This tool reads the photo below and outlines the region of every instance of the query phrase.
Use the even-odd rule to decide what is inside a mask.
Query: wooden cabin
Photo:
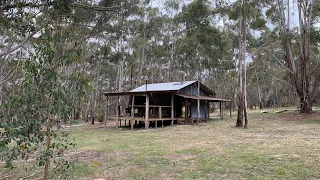
[[[220,117],[223,118],[222,113],[222,103],[226,102],[230,102],[230,100],[221,99],[216,97],[216,93],[205,85],[197,81],[184,81],[182,82],[174,82],[150,84],[146,84],[127,92],[104,93],[106,97],[115,96],[129,96],[130,100],[125,115],[120,116],[118,107],[115,116],[110,116],[107,112],[106,119],[115,119],[118,128],[118,125],[121,120],[129,121],[132,129],[133,129],[134,124],[138,124],[144,123],[147,130],[151,123],[155,128],[160,123],[163,127],[164,123],[175,124],[190,124],[196,122],[205,121],[210,118],[209,113],[210,102],[220,102]],[[117,105],[119,108],[118,100]]]

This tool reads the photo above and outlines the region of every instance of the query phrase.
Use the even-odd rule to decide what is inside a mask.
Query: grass
[[[106,129],[89,125],[70,129],[72,137],[76,139],[77,147],[68,152],[68,156],[76,161],[70,179],[93,179],[97,178],[112,179],[242,179],[320,179],[320,113],[309,115],[300,115],[295,112],[290,112],[278,114],[270,112],[262,115],[260,111],[250,111],[249,116],[249,129],[235,128],[235,120],[212,121],[195,126],[172,126],[163,128],[153,129],[147,131],[140,129],[132,131],[127,129]],[[18,172],[19,168],[11,170],[0,168],[0,173],[2,169],[14,179],[29,176]]]
[[[75,163],[73,166],[73,170],[71,174],[71,177],[75,178],[84,177],[90,177],[88,176],[93,175],[93,171],[91,167],[88,164],[84,163]],[[94,163],[92,163],[93,168],[94,167]]]

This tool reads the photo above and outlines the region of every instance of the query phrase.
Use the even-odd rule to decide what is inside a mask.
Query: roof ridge
[[[152,83],[148,83],[148,85],[153,84],[166,84],[173,83],[186,82],[196,82],[196,80],[191,80],[193,81],[178,81],[166,82]],[[141,86],[143,86],[142,84]],[[144,85],[145,85],[145,84],[144,83]]]

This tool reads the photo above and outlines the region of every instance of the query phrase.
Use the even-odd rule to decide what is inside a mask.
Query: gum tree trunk
[[[239,76],[238,74],[239,80],[238,100],[238,113],[237,118],[236,127],[243,127],[243,125],[246,129],[248,125],[247,113],[246,108],[247,105],[246,100],[246,65],[245,61],[246,45],[246,30],[245,25],[246,27],[246,21],[241,14],[239,21],[239,62],[238,66],[239,70]],[[245,127],[243,124],[243,118],[245,118]],[[242,5],[243,7],[243,3],[242,1]]]

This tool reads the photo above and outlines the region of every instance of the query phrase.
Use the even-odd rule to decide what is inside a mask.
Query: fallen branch
[[[279,111],[276,111],[276,113],[281,113],[289,111],[287,110],[283,110]]]

